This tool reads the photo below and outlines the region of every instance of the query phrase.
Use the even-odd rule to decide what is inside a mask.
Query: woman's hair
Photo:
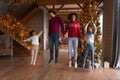
[[[32,30],[29,32],[30,36],[33,36],[33,34],[35,31],[36,30]]]
[[[69,15],[67,16],[70,21],[72,20],[72,16],[75,15],[76,17],[76,21],[78,17],[76,13],[69,13],[71,14],[67,14]]]
[[[56,14],[56,11],[53,9],[52,9],[47,12],[50,13]]]

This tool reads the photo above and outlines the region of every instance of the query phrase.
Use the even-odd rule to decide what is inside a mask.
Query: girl
[[[39,32],[39,34],[35,34],[37,33],[33,30],[31,31],[30,32],[31,37],[27,38],[28,39],[22,40],[25,42],[30,41],[32,46],[30,47],[32,47],[31,54],[31,63],[29,64],[34,65],[35,65],[35,64],[37,57],[39,46],[39,37],[42,35],[43,31]]]
[[[84,54],[83,63],[83,70],[85,68],[85,64],[87,56],[89,49],[91,52],[91,59],[92,71],[94,68],[94,37],[97,31],[97,29],[95,23],[93,21],[89,21],[91,22],[87,23],[84,30],[85,32],[86,46]],[[94,32],[91,27],[89,27],[87,26],[91,23],[92,23],[94,27]]]

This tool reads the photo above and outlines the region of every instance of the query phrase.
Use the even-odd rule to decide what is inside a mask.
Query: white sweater
[[[39,38],[42,34],[44,32],[41,31],[38,35],[32,36],[24,40],[24,42],[30,41],[32,45],[39,45]]]

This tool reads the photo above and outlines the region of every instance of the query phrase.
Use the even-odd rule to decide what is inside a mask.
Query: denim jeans
[[[77,51],[78,45],[78,38],[68,38],[68,58],[71,59],[72,55],[72,47],[74,51],[74,60],[77,60],[77,55],[78,55]]]
[[[94,44],[92,43],[90,44],[86,44],[85,53],[84,54],[83,63],[85,64],[88,53],[89,49],[90,50],[91,56],[91,65],[94,65]]]
[[[58,60],[58,52],[59,46],[58,48],[59,44],[59,34],[50,34],[49,38],[50,46],[50,59],[53,59],[54,57],[53,53],[54,55],[54,48],[55,48],[55,61],[57,64]],[[55,46],[55,47],[54,47],[54,46]]]

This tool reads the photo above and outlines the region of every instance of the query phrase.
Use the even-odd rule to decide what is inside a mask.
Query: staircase
[[[37,8],[35,8],[27,15],[20,20],[20,22],[24,24],[27,23],[28,20],[29,22],[30,18],[31,18],[37,13],[41,10],[40,9],[36,7]]]
[[[30,3],[32,4],[25,3],[27,4],[22,4],[17,7],[12,13],[12,16],[16,17],[18,21],[19,20],[20,20],[30,13],[36,6],[36,3]]]
[[[9,10],[9,14],[13,16],[18,20],[21,20],[23,18],[29,13],[37,6],[35,0],[2,0],[4,1],[10,5]]]
[[[30,43],[24,43],[23,40],[29,36],[29,33],[31,29],[30,28],[23,25],[19,22],[18,21],[17,22],[15,18],[9,15],[6,16],[8,17],[0,17],[0,21],[2,25],[2,28],[1,26],[0,31],[8,35],[13,38],[14,41],[18,43],[16,44],[19,44],[25,48],[30,51]]]
[[[10,7],[8,13],[10,14],[5,16],[0,16],[0,22],[2,25],[0,28],[0,32],[4,33],[5,34],[11,36],[14,41],[15,48],[14,46],[14,48],[21,50],[26,50],[23,52],[28,52],[26,53],[30,52],[30,46],[31,48],[29,41],[28,43],[24,43],[23,40],[29,37],[29,33],[31,30],[28,26],[24,26],[24,25],[20,23],[20,21],[27,22],[25,21],[30,19],[30,17],[34,15],[38,10],[36,7],[37,6],[35,0],[2,0],[4,1],[9,4],[10,4]],[[17,53],[19,52],[17,51],[16,51]],[[29,16],[29,19],[28,18]],[[19,20],[19,23],[18,21]]]

